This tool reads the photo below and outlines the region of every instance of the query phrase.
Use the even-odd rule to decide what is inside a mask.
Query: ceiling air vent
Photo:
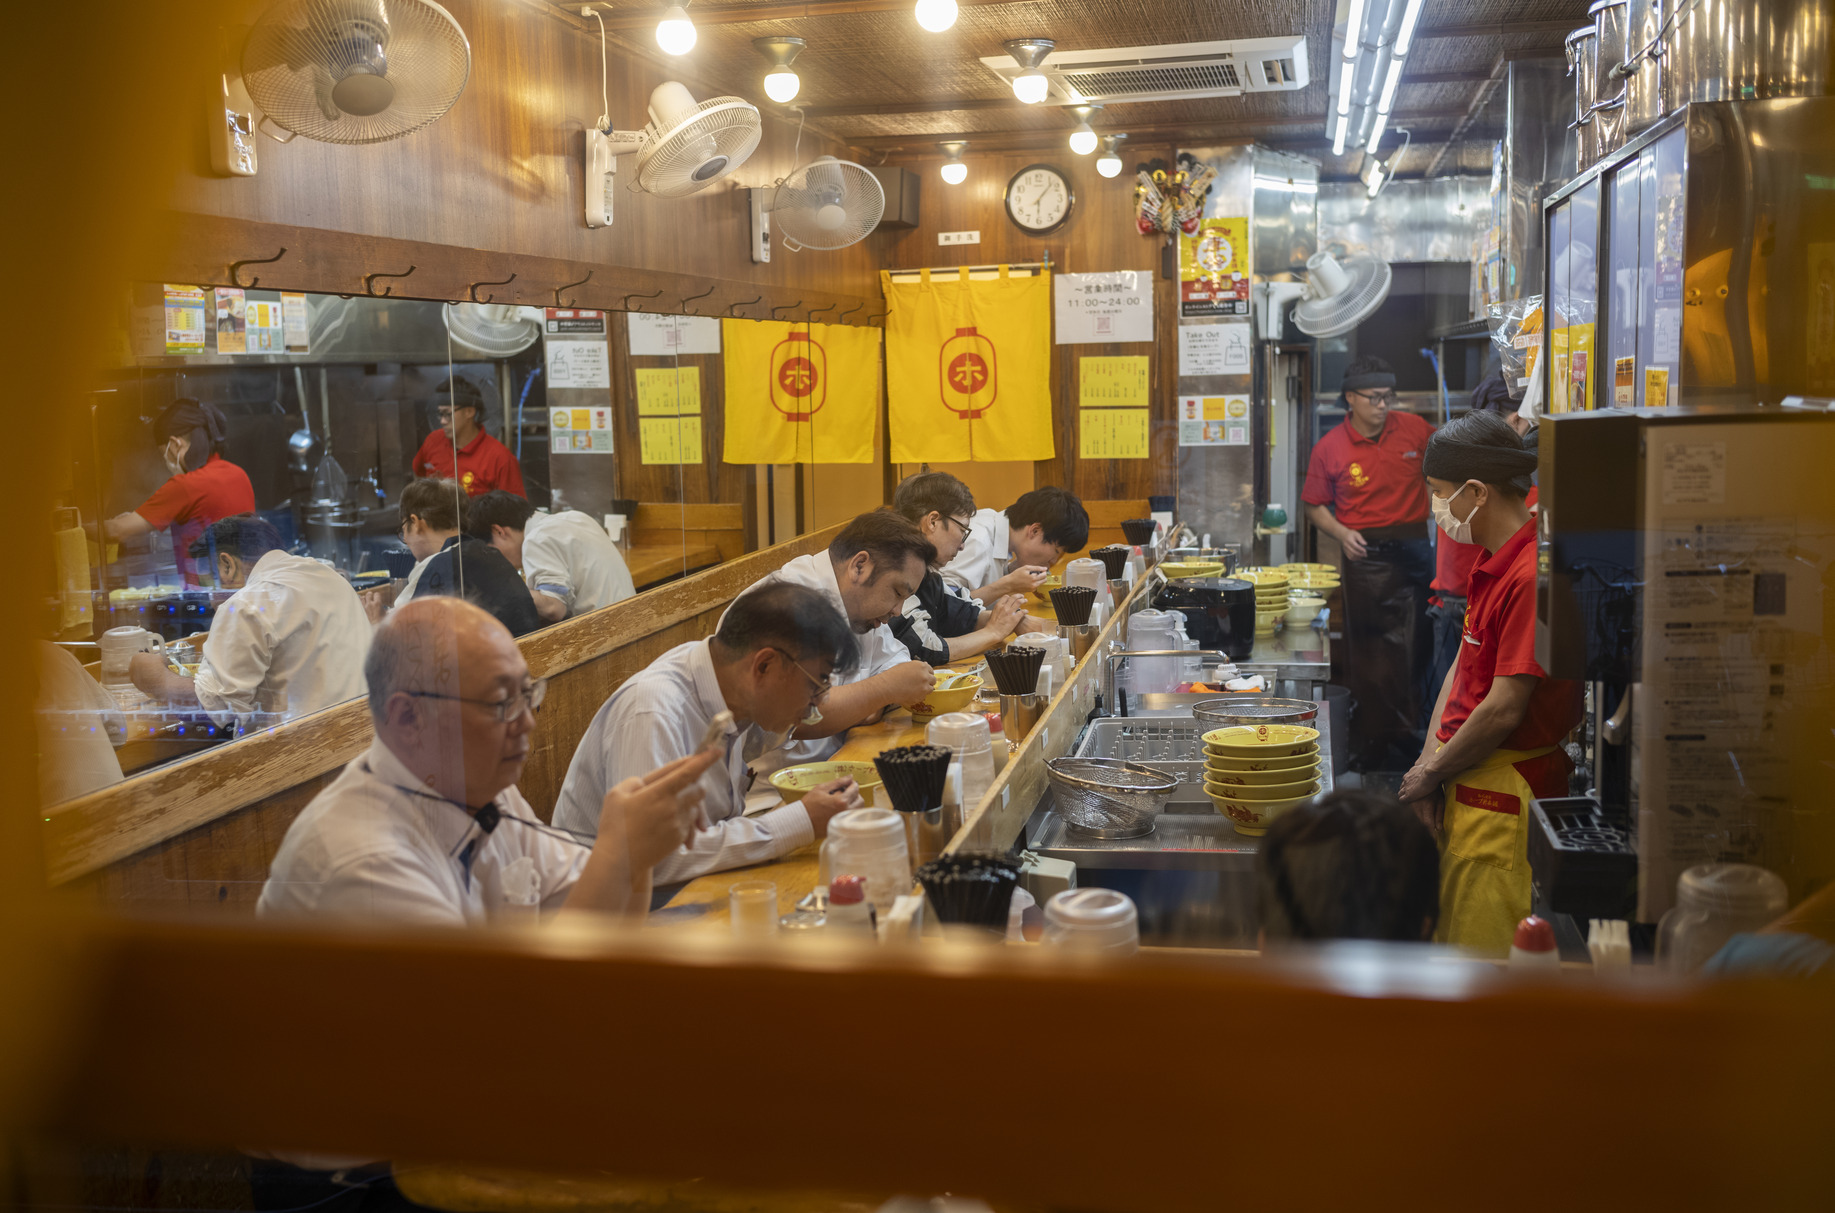
[[[1244,92],[1297,90],[1306,86],[1309,76],[1304,36],[1076,51],[1053,51],[1041,65],[1057,98],[1064,104],[1122,102],[1234,96]],[[980,61],[1008,83],[1022,69],[1011,56],[992,56]]]

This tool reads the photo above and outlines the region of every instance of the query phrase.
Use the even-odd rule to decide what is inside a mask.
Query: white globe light
[[[1026,104],[1036,104],[1045,99],[1049,89],[1048,77],[1041,71],[1035,68],[1024,72],[1013,79],[1013,91],[1018,100]]]
[[[947,161],[941,167],[941,174],[946,183],[953,185],[961,184],[966,178],[968,170],[966,164],[960,161]]]
[[[1096,161],[1096,169],[1103,178],[1113,178],[1119,175],[1123,166],[1121,159],[1112,151],[1107,153]]]
[[[1086,124],[1082,125],[1073,132],[1069,139],[1069,146],[1073,153],[1079,155],[1090,155],[1096,148],[1098,143],[1097,134]]]
[[[787,69],[780,69],[767,74],[763,82],[765,92],[772,101],[779,103],[787,103],[797,96],[800,86],[800,78],[796,73]]]
[[[674,5],[666,11],[656,30],[656,38],[659,46],[665,53],[676,56],[683,55],[692,50],[697,40],[696,28],[680,5]]]
[[[925,31],[936,33],[948,30],[955,24],[958,16],[958,5],[956,0],[916,0],[915,15],[918,23]]]

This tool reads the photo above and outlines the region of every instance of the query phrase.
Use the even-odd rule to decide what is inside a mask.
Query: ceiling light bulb
[[[1078,155],[1089,155],[1096,149],[1098,142],[1097,136],[1088,123],[1084,122],[1072,133],[1069,139],[1069,145],[1072,152]]]
[[[967,165],[959,160],[946,161],[941,168],[941,175],[946,183],[953,185],[961,184],[967,177]]]
[[[1018,100],[1026,104],[1036,104],[1044,100],[1049,90],[1049,80],[1043,72],[1035,68],[1024,72],[1015,77],[1013,81],[1013,91]]]
[[[670,6],[656,28],[657,43],[664,52],[673,56],[684,55],[694,48],[697,38],[697,30],[680,4]]]
[[[1121,159],[1114,150],[1110,149],[1096,161],[1096,169],[1103,178],[1113,178],[1119,175],[1123,166]]]
[[[793,71],[782,69],[766,74],[763,83],[765,92],[771,100],[780,104],[789,102],[796,97],[800,87],[800,77]]]
[[[916,20],[921,27],[928,32],[939,33],[950,29],[956,22],[958,15],[958,7],[957,0],[917,0],[915,11]]]

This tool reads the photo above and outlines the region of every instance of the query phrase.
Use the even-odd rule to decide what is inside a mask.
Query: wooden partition
[[[633,520],[634,542],[641,545],[681,542],[685,549],[713,547],[721,561],[733,560],[747,551],[751,526],[747,516],[750,498],[745,502],[681,503],[640,502]]]
[[[212,907],[249,914],[287,827],[307,802],[370,744],[373,736],[367,703],[360,699],[305,717],[253,737],[182,760],[44,812],[47,877],[104,902],[162,909]],[[540,816],[549,818],[574,750],[601,703],[620,683],[676,644],[710,635],[727,605],[756,580],[796,556],[824,548],[838,528],[830,528],[747,556],[525,637],[519,643],[533,675],[550,679],[548,696],[538,720],[532,753],[519,786]]]

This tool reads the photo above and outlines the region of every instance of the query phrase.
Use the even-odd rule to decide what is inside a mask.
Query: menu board
[[[1144,459],[1149,457],[1149,427],[1151,410],[1144,408],[1096,408],[1079,410],[1080,457],[1087,459]]]

